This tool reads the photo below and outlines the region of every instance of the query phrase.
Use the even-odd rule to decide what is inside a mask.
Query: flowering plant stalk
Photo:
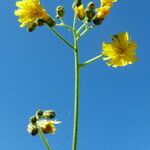
[[[38,27],[46,25],[56,36],[71,48],[74,54],[74,71],[75,75],[74,108],[74,116],[73,131],[72,146],[72,150],[77,150],[78,137],[79,119],[79,108],[80,86],[80,71],[89,64],[95,61],[100,59],[107,60],[106,65],[114,67],[120,67],[125,66],[134,62],[138,60],[137,59],[135,51],[137,47],[136,43],[129,38],[128,32],[120,32],[112,36],[112,43],[104,42],[102,44],[102,53],[95,57],[85,62],[80,63],[79,52],[80,54],[79,45],[79,40],[92,29],[102,24],[106,17],[110,13],[110,9],[117,0],[100,0],[100,7],[96,8],[94,2],[89,2],[86,8],[85,7],[81,0],[75,0],[72,6],[74,13],[74,17],[72,27],[65,23],[63,19],[65,14],[64,6],[58,6],[56,9],[56,18],[59,23],[48,14],[41,4],[39,0],[21,0],[16,3],[18,10],[14,11],[16,16],[20,17],[19,21],[21,24],[20,28],[27,26],[29,32],[33,31]],[[52,119],[55,117],[55,112],[50,110],[45,111],[41,110],[37,111],[35,116],[31,117],[28,126],[28,131],[31,135],[35,135],[38,133],[47,149],[47,150],[51,150],[50,146],[44,135],[48,133],[54,134],[56,130],[55,125],[61,122]],[[64,27],[73,34],[74,44],[71,43],[67,40],[59,33],[57,32],[56,27]],[[78,29],[76,25],[77,25],[78,21],[82,22],[82,24]]]

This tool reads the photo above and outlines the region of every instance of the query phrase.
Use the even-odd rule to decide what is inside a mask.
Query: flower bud
[[[31,123],[29,123],[27,127],[27,129],[28,133],[32,135],[33,136],[35,136],[38,132],[38,128],[34,125]]]
[[[92,10],[96,9],[95,8],[95,6],[94,2],[90,2],[87,6],[87,9]]]
[[[38,119],[42,117],[43,113],[43,111],[42,110],[38,110],[36,113],[36,116]]]
[[[60,18],[64,16],[65,12],[64,7],[62,6],[58,6],[56,9],[56,16]]]
[[[96,25],[99,25],[103,22],[104,18],[100,18],[96,17],[93,19],[93,23]]]
[[[32,116],[31,118],[30,116],[30,122],[33,124],[35,124],[37,120],[36,116]]]
[[[82,1],[80,0],[75,0],[72,6],[73,9],[75,9],[75,7],[80,7],[78,6],[82,5]]]
[[[34,31],[37,26],[36,23],[34,23],[28,26],[28,32],[30,32]]]
[[[93,19],[96,13],[95,12],[95,11],[87,9],[86,10],[86,17],[87,17],[89,22]]]
[[[43,112],[43,118],[48,119],[53,119],[56,115],[56,113],[52,110],[47,110]]]

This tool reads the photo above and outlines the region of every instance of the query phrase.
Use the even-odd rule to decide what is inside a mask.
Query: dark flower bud
[[[86,9],[85,13],[86,11],[86,17],[87,17],[89,22],[94,18],[96,13],[95,12],[95,11],[87,9]]]
[[[72,6],[73,10],[75,7],[80,7],[78,6],[82,5],[82,1],[80,0],[75,0]]]
[[[28,26],[28,32],[30,32],[34,31],[37,26],[36,23],[34,23]]]
[[[29,123],[27,127],[27,129],[28,133],[32,135],[33,136],[35,136],[38,132],[38,128],[34,125],[31,123]]]
[[[42,110],[38,110],[36,113],[36,116],[37,118],[41,118],[43,114],[43,111]]]
[[[43,112],[43,118],[49,119],[53,119],[56,115],[56,113],[52,110],[47,110]]]
[[[56,9],[56,16],[61,18],[62,17],[63,17],[65,13],[64,8],[63,6],[58,6]]]
[[[90,2],[87,6],[87,9],[92,10],[96,9],[95,8],[95,6],[94,2]]]
[[[33,124],[35,124],[37,120],[36,116],[32,116],[31,118],[30,116],[30,122]]]
[[[93,19],[93,23],[96,25],[99,25],[103,22],[104,18],[100,18],[96,17]]]

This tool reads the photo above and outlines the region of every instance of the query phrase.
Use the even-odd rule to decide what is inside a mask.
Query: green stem
[[[56,35],[58,36],[56,37],[58,37],[70,47],[75,51],[75,50],[74,46],[67,41],[64,37],[53,28],[51,27],[47,24],[46,24],[51,31]]]
[[[93,25],[89,27],[85,25],[86,27],[86,28],[78,37],[79,40],[80,38],[80,37],[84,36],[87,32],[95,27],[94,25]]]
[[[63,26],[67,29],[71,31],[73,31],[73,28],[66,24],[65,23],[63,19],[64,18],[60,18],[61,23],[62,25],[60,26]]]
[[[68,29],[68,30],[73,31],[73,28],[64,23],[63,22],[63,26]]]
[[[38,132],[40,137],[43,143],[47,149],[47,150],[51,150],[51,148],[46,138],[45,138],[43,133],[39,127]]]
[[[74,34],[74,47],[76,48],[76,52],[74,53],[75,63],[75,92],[74,107],[74,118],[73,133],[72,149],[73,150],[77,150],[78,133],[78,129],[79,115],[79,99],[80,83],[80,70],[79,61],[78,46],[77,34],[75,32]]]
[[[76,27],[76,14],[74,14],[73,27],[73,31],[75,31]]]
[[[79,38],[86,34],[89,30],[89,28],[87,28],[79,35],[78,39]]]
[[[80,68],[82,68],[91,63],[101,58],[102,57],[102,53],[101,55],[99,55],[87,61],[82,64],[80,64]]]
[[[73,31],[72,27],[69,26],[63,23],[59,23],[61,24],[56,24],[56,26],[60,27],[64,27],[69,30],[72,31]]]
[[[78,35],[85,26],[85,24],[81,25],[77,31],[77,33]]]

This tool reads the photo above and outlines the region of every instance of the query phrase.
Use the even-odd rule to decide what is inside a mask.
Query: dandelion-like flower
[[[106,63],[108,66],[117,67],[122,66],[126,66],[126,65],[134,63],[136,61],[137,61],[136,53],[135,51],[137,48],[136,42],[131,40],[127,32],[121,32],[117,34],[112,36],[112,43],[103,42],[102,45],[102,50],[103,60],[110,60]]]
[[[46,21],[48,21],[50,17],[47,13],[45,9],[41,6],[40,1],[41,0],[24,0],[16,2],[16,5],[19,9],[14,12],[15,15],[19,17],[20,17],[18,21],[21,23],[20,27],[23,27],[28,26],[28,27],[32,26],[37,19],[42,19]]]
[[[52,120],[40,120],[37,122],[38,128],[39,126],[41,130],[46,134],[48,133],[55,134],[56,128],[55,129],[55,124],[57,124],[62,123],[60,121]]]

